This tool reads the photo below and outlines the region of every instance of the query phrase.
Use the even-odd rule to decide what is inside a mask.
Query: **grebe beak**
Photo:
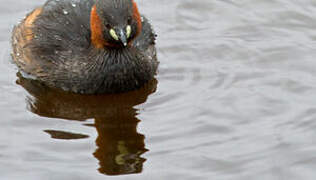
[[[119,39],[125,47],[126,45],[127,47],[127,39],[125,31],[122,29],[120,29],[118,33]]]

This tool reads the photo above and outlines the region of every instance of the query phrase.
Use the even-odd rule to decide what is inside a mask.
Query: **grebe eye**
[[[110,24],[107,24],[105,25],[107,29],[111,29],[112,28]]]
[[[127,25],[126,30],[126,34],[127,38],[129,38],[131,34],[131,32],[132,30],[130,25]]]
[[[110,31],[109,32],[112,38],[117,41],[119,40],[119,38],[114,29],[110,29]]]

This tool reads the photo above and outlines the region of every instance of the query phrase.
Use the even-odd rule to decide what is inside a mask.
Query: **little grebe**
[[[153,79],[158,67],[158,62],[156,58],[155,39],[155,35],[147,19],[140,15],[136,3],[132,0],[48,0],[43,6],[38,8],[33,11],[18,25],[13,30],[12,40],[13,52],[13,60],[17,65],[22,73],[43,83],[48,86],[78,93],[86,94],[113,93],[124,92],[137,89],[141,87],[150,80]]]

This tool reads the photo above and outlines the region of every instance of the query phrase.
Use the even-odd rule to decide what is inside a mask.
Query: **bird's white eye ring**
[[[126,34],[127,38],[129,38],[131,34],[131,32],[132,30],[130,25],[127,25],[126,30]]]
[[[110,29],[109,34],[110,32],[111,37],[117,41],[119,40],[119,38],[114,29]]]

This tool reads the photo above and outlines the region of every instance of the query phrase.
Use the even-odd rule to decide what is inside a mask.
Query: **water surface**
[[[157,44],[160,66],[157,80],[140,90],[121,95],[105,95],[100,97],[72,95],[48,89],[16,76],[17,69],[10,62],[10,34],[12,28],[26,13],[45,2],[36,0],[0,1],[0,92],[0,112],[1,116],[0,137],[0,180],[81,179],[139,179],[223,180],[242,180],[249,179],[264,180],[297,179],[312,180],[316,178],[316,60],[316,3],[311,0],[296,1],[288,0],[212,0],[183,0],[179,1],[155,0],[138,1],[140,11],[148,16],[158,35]]]

